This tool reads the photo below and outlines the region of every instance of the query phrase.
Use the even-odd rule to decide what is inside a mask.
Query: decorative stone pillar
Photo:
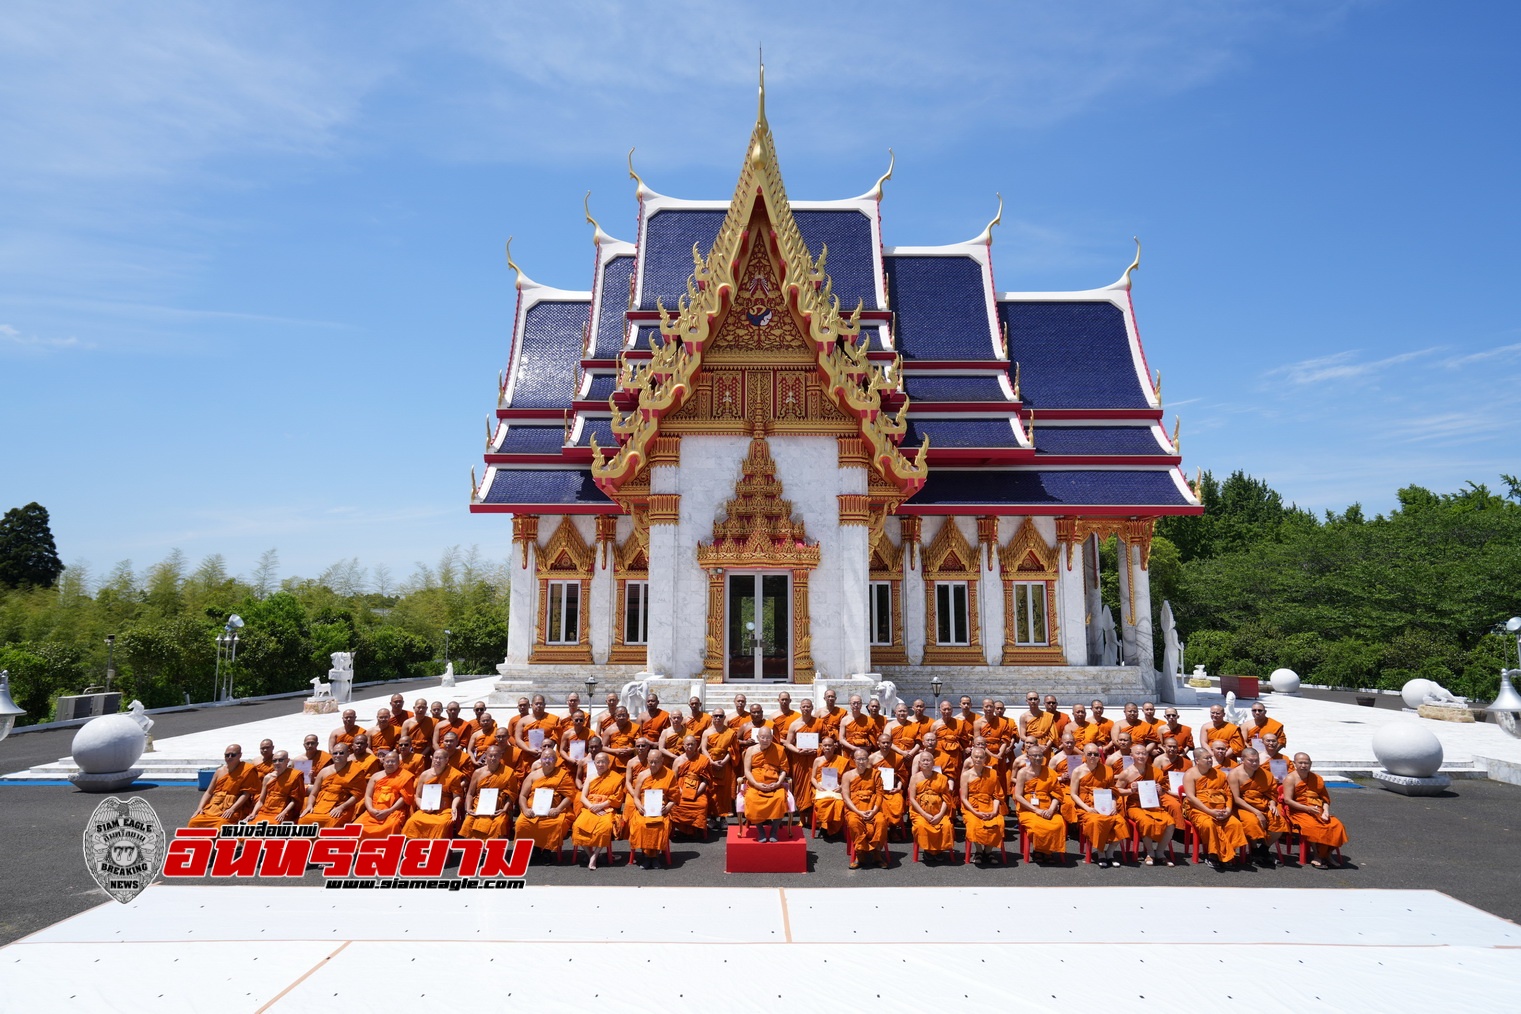
[[[517,566],[509,566],[509,634],[506,663],[526,665],[533,647],[537,620],[537,536],[539,519],[538,515],[513,515],[512,520],[514,545],[519,548]]]
[[[793,667],[794,683],[811,684],[814,678],[815,664],[812,655],[812,644],[808,594],[810,570],[806,569],[796,569],[792,571],[793,577]],[[864,632],[865,626],[864,619],[860,625]]]
[[[1011,618],[1012,604],[1005,599],[1005,582],[999,578],[999,520],[998,516],[984,515],[977,518],[979,553],[982,562],[979,571],[978,592],[980,629],[985,661],[990,665],[1001,665],[1002,659],[1006,624]]]
[[[1068,665],[1085,666],[1089,664],[1088,627],[1084,589],[1084,576],[1087,570],[1085,555],[1086,544],[1080,540],[1064,544],[1058,579],[1059,599],[1058,607],[1061,624],[1061,639]]]
[[[916,666],[922,663],[926,637],[925,589],[920,542],[922,530],[922,518],[918,516],[903,516],[900,520],[903,553],[904,573],[902,588],[904,644],[909,663]]]
[[[594,559],[587,616],[590,635],[590,645],[594,664],[601,665],[607,664],[612,642],[614,583],[612,560],[616,547],[617,514],[602,514],[595,517]]]
[[[724,650],[726,614],[725,585],[725,575],[722,568],[708,570],[708,599],[703,678],[707,683],[723,683],[725,676]]]
[[[869,498],[863,492],[838,495],[839,513],[838,544],[840,548],[842,573],[841,613],[830,621],[836,624],[841,643],[838,655],[841,674],[870,671],[870,637],[867,599],[870,579],[870,521]],[[815,666],[811,660],[805,674],[811,680]],[[795,678],[801,678],[804,674],[795,661]],[[806,607],[798,605],[795,610],[800,616]],[[794,576],[794,589],[798,585]]]
[[[675,569],[680,503],[680,495],[672,493],[652,494],[649,500],[649,627],[647,655],[647,667],[650,672],[668,674],[674,671],[675,647],[676,574]],[[659,468],[657,475],[668,470]]]
[[[1149,585],[1149,558],[1155,519],[1147,518],[1126,522],[1124,536],[1132,564],[1131,571],[1132,613],[1136,663],[1147,676],[1155,670],[1154,630]]]

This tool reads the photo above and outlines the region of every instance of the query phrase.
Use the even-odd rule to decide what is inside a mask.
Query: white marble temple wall
[[[1057,604],[1060,642],[1069,665],[1086,665],[1088,661],[1088,634],[1086,622],[1086,606],[1084,592],[1085,552],[1086,541],[1072,547],[1072,565],[1068,568],[1065,547],[1058,546],[1059,559]]]
[[[910,662],[917,665],[922,662],[926,640],[925,629],[926,616],[924,576],[922,566],[922,555],[923,543],[913,549],[913,559],[907,549],[904,554],[903,609],[904,641],[906,653]],[[899,533],[899,544],[902,544],[901,527]]]
[[[523,566],[523,550],[520,544],[512,543],[509,564],[509,634],[506,660],[508,664],[527,664],[534,641],[535,625],[537,621],[537,545],[528,543],[527,566]]]
[[[681,497],[679,525],[653,527],[652,532],[665,527],[675,541],[665,549],[671,574],[671,596],[662,603],[651,593],[651,645],[653,650],[657,625],[667,627],[671,635],[667,666],[659,667],[652,649],[649,668],[675,678],[691,678],[702,672],[706,651],[708,577],[696,561],[696,544],[712,539],[713,522],[722,516],[725,502],[732,497],[741,473],[741,463],[748,453],[750,437],[685,435],[682,439],[680,465],[654,469],[652,492],[679,493]]]

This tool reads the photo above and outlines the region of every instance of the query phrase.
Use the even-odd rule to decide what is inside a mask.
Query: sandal
[[[1317,858],[1310,860],[1309,865],[1317,869],[1324,870],[1329,868],[1326,863]]]
[[[1155,858],[1151,856],[1146,856],[1144,859],[1144,865],[1149,866],[1147,867],[1155,866]]]

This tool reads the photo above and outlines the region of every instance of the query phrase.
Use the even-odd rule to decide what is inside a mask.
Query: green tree
[[[0,518],[0,585],[11,587],[36,586],[46,588],[52,587],[64,569],[57,552],[46,509],[35,501],[7,511]]]

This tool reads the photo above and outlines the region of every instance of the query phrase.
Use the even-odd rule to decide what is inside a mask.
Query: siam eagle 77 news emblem
[[[88,870],[99,886],[118,902],[127,903],[137,896],[159,873],[163,866],[167,849],[167,838],[163,826],[152,807],[139,796],[124,801],[113,796],[100,803],[90,817],[83,836],[83,851]]]

